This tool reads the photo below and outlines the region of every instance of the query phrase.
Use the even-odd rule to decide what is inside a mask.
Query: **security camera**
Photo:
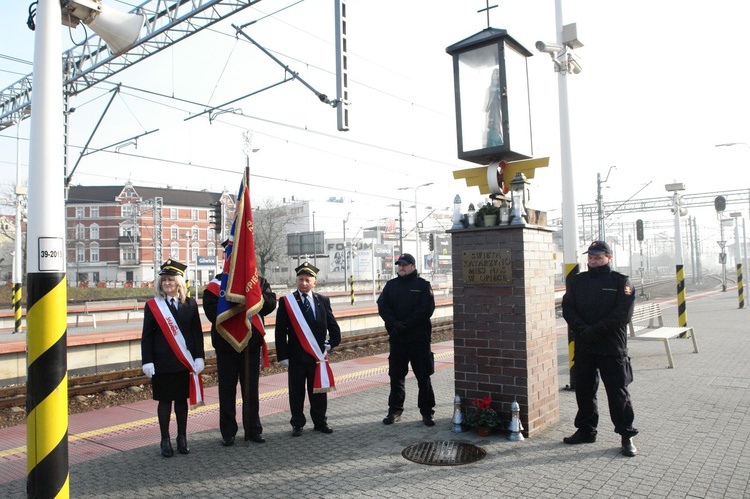
[[[571,56],[568,60],[568,68],[571,73],[575,74],[579,74],[582,70],[582,68],[576,59],[572,57]]]
[[[546,43],[542,41],[537,41],[535,45],[537,50],[541,52],[552,54],[559,52],[564,48],[559,45],[550,43]]]

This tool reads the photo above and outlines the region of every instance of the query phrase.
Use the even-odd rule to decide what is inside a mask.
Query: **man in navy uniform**
[[[332,429],[327,423],[327,391],[333,390],[335,386],[328,362],[328,352],[339,344],[341,340],[340,328],[333,314],[329,298],[312,291],[316,285],[319,269],[307,262],[295,268],[297,290],[282,297],[279,301],[275,327],[275,344],[278,362],[288,368],[289,399],[291,415],[292,437],[301,437],[306,420],[304,413],[304,404],[306,391],[310,401],[310,414],[315,430],[326,434],[333,433]]]
[[[611,270],[612,251],[605,241],[593,241],[584,254],[588,254],[588,271],[572,276],[562,302],[563,316],[574,334],[575,387],[578,410],[575,420],[576,433],[563,439],[566,444],[595,443],[599,417],[597,397],[600,375],[607,394],[611,419],[615,427],[614,431],[621,435],[622,454],[631,457],[636,455],[637,451],[632,439],[639,431],[633,427],[634,414],[631,397],[627,388],[634,378],[627,347],[627,326],[631,319],[634,307],[634,289],[627,276]]]
[[[399,421],[404,410],[405,394],[405,380],[410,363],[418,384],[418,406],[425,426],[435,426],[433,416],[436,403],[430,377],[434,372],[434,359],[431,350],[431,318],[435,309],[434,295],[430,283],[417,275],[415,258],[406,252],[397,259],[398,276],[387,282],[377,302],[379,313],[384,322],[389,335],[389,363],[390,391],[387,416],[383,420],[384,424],[389,425]]]

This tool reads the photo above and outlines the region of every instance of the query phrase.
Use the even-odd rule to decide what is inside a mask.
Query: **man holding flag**
[[[220,425],[223,446],[233,445],[238,426],[235,419],[236,387],[238,376],[242,376],[241,381],[243,404],[243,425],[245,432],[245,440],[264,443],[259,417],[258,382],[261,353],[263,365],[268,367],[268,353],[262,316],[274,311],[276,298],[267,282],[258,275],[255,253],[253,220],[249,192],[249,168],[246,168],[238,195],[236,213],[229,240],[223,243],[225,250],[224,272],[208,286],[204,301],[204,310],[212,325],[212,343],[216,346],[220,399]],[[218,344],[227,345],[235,352],[217,347]]]
[[[328,434],[334,432],[327,423],[327,392],[335,389],[335,384],[328,360],[328,352],[339,344],[341,340],[340,328],[333,314],[329,298],[312,291],[315,286],[319,269],[306,262],[295,269],[297,276],[297,291],[288,294],[281,298],[277,313],[275,329],[275,343],[278,361],[288,368],[289,400],[291,415],[292,437],[301,437],[306,420],[304,413],[305,391],[310,401],[310,415],[316,431]]]

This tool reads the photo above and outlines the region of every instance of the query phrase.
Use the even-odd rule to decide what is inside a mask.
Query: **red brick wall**
[[[496,226],[451,231],[453,248],[455,382],[456,394],[460,396],[465,410],[474,399],[491,395],[494,407],[504,419],[510,419],[510,406],[515,397],[521,407],[521,420],[528,437],[542,431],[559,420],[559,390],[555,326],[553,246],[551,231],[543,227]],[[510,249],[511,280],[509,284],[468,284],[464,282],[463,263],[464,251]]]

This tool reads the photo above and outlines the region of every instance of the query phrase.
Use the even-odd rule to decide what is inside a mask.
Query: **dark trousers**
[[[590,434],[596,434],[599,418],[597,395],[600,375],[606,391],[611,419],[615,427],[615,432],[623,436],[630,437],[635,436],[639,431],[633,427],[634,413],[631,398],[627,387],[633,380],[632,368],[628,357],[614,357],[575,352],[575,387],[578,410],[575,420],[575,427]]]
[[[434,371],[434,362],[428,337],[425,341],[405,342],[391,342],[390,346],[389,361],[390,393],[388,403],[389,407],[388,414],[400,414],[404,411],[405,393],[405,378],[408,373],[409,362],[418,383],[418,405],[420,412],[423,416],[433,415],[436,403],[430,377]]]
[[[235,436],[238,430],[236,418],[236,395],[238,379],[240,384],[242,401],[242,421],[245,437],[254,434],[262,434],[262,428],[259,415],[259,394],[258,385],[261,347],[248,347],[240,353],[233,350],[216,350],[217,362],[219,404],[219,424],[222,437],[227,439]]]
[[[302,362],[291,360],[288,370],[289,399],[291,416],[290,423],[293,426],[304,427],[306,420],[304,413],[304,404],[306,392],[310,402],[310,414],[312,421],[315,426],[321,426],[326,424],[327,398],[327,394],[323,393],[313,394],[315,374],[318,365],[311,362]]]

